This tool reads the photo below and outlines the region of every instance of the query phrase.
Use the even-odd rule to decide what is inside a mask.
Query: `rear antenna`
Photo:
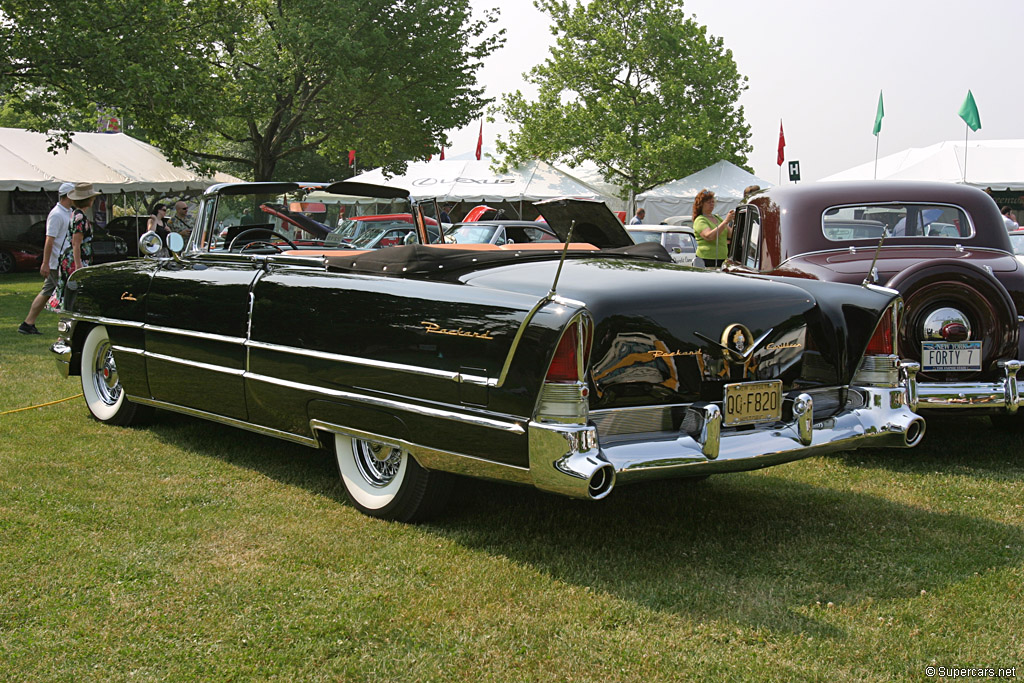
[[[555,296],[557,286],[564,263],[566,259],[568,250],[576,223],[576,219],[573,219],[570,226],[563,249],[559,264],[550,290],[546,298],[550,300]]]
[[[861,286],[867,286],[871,284],[873,279],[877,284],[877,275],[876,266],[880,251],[881,248],[888,233],[887,228],[883,228],[882,234],[877,245],[873,259],[868,272]]]

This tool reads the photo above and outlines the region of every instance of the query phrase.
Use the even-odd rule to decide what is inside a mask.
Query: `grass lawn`
[[[788,680],[853,681],[928,680],[925,667],[1015,667],[1024,678],[1024,456],[1021,435],[990,430],[986,419],[930,421],[924,443],[918,449],[858,451],[690,484],[669,482],[618,489],[602,503],[572,501],[529,489],[465,480],[447,514],[432,525],[412,526],[369,520],[347,505],[327,453],[162,411],[147,428],[101,427],[79,399],[0,416],[0,681],[81,680],[581,681]],[[48,348],[56,336],[56,316],[42,314],[39,337],[15,332],[41,280],[32,274],[0,277],[0,413],[78,394],[78,379],[61,380]]]

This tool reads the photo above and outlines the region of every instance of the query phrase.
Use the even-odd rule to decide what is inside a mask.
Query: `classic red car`
[[[1016,378],[1024,352],[1020,330],[1024,308],[1024,268],[1014,256],[998,207],[989,195],[973,187],[940,183],[875,181],[855,183],[825,182],[764,190],[739,207],[726,271],[772,274],[850,283],[874,283],[900,291],[906,304],[898,329],[899,355],[919,363],[917,407],[923,411],[935,410],[990,414],[994,423],[1020,427],[1024,422],[1017,414],[1020,401]]]
[[[4,274],[17,271],[38,270],[42,263],[42,257],[43,251],[37,247],[23,242],[0,241],[0,274]]]

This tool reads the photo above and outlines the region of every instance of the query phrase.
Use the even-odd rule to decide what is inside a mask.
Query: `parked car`
[[[498,245],[532,243],[539,242],[556,243],[560,241],[554,231],[545,222],[533,221],[496,220],[456,223],[445,232],[446,242],[461,244],[493,244]]]
[[[0,275],[20,271],[29,271],[34,270],[38,271],[42,263],[43,250],[30,244],[14,241],[0,241]]]
[[[226,245],[215,238],[221,221],[273,193],[355,195],[354,182],[329,185],[262,183],[214,185],[204,195],[200,221],[183,250],[180,234],[167,237],[174,258],[153,258],[83,269],[72,276],[54,351],[63,375],[80,375],[85,402],[95,419],[118,426],[134,423],[155,406],[311,446],[333,447],[344,488],[354,507],[371,516],[402,520],[422,519],[442,506],[454,473],[527,485],[584,500],[605,498],[618,484],[761,468],[835,450],[871,446],[911,447],[920,441],[925,425],[905,404],[914,381],[902,382],[893,327],[901,298],[891,290],[787,278],[753,278],[677,267],[659,244],[635,245],[603,203],[559,199],[538,204],[558,238],[574,245],[566,251],[561,244],[412,244],[369,251],[292,245],[272,224],[247,228]],[[401,190],[378,187],[378,198],[395,198]],[[158,252],[160,239],[146,236],[146,252]]]
[[[139,257],[138,241],[147,230],[149,215],[132,215],[130,216],[119,216],[109,221],[103,229],[105,233],[123,241],[126,248],[125,257]]]
[[[343,220],[327,239],[327,243],[334,245],[345,243],[355,243],[365,232],[370,231],[379,236],[378,230],[385,228],[410,230],[415,226],[412,213],[397,213],[359,216]],[[434,236],[432,241],[439,241],[440,225],[433,217],[425,216],[424,221]]]
[[[686,265],[692,265],[696,257],[696,243],[692,227],[661,225],[635,224],[626,226],[626,230],[637,244],[648,242],[660,243],[669,252],[674,262]]]
[[[1024,230],[1016,230],[1008,233],[1010,240],[1012,250],[1018,260],[1024,263]]]
[[[90,259],[90,265],[96,265],[128,259],[129,250],[127,241],[120,237],[110,233],[105,228],[94,228],[91,240],[92,255]]]
[[[919,364],[917,406],[924,412],[990,414],[995,423],[1022,427],[1016,376],[1022,357],[1021,314],[1024,310],[1024,270],[1012,253],[1010,240],[995,202],[981,190],[967,186],[940,183],[874,182],[849,183],[827,182],[765,190],[739,209],[729,257],[724,270],[737,273],[764,273],[849,283],[870,282],[900,291],[906,303],[898,330],[901,354]]]

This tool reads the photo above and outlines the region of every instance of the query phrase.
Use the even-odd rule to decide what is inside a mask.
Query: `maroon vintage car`
[[[738,209],[729,259],[723,268],[733,272],[753,272],[852,283],[870,282],[900,291],[906,304],[898,329],[899,355],[919,363],[917,408],[925,412],[954,409],[974,414],[989,414],[996,425],[1024,427],[1024,417],[1018,416],[1019,397],[1016,376],[1023,355],[1020,311],[1024,311],[1024,266],[1014,257],[999,209],[988,194],[973,187],[941,183],[876,181],[852,183],[827,182],[769,189],[756,195]]]

